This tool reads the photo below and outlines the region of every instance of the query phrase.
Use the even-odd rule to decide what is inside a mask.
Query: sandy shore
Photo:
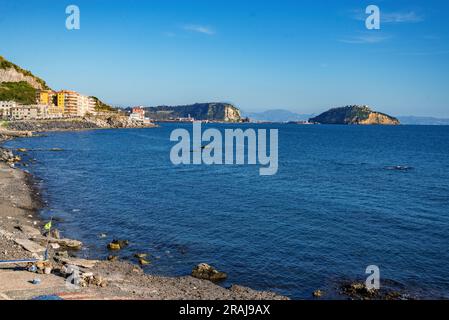
[[[29,299],[44,295],[51,295],[66,299],[96,300],[101,299],[232,299],[244,300],[249,299],[260,300],[283,299],[287,298],[268,292],[260,292],[239,286],[233,286],[228,289],[219,286],[209,281],[197,279],[190,276],[180,277],[162,277],[145,274],[140,267],[125,261],[97,261],[76,259],[76,251],[67,250],[66,245],[73,245],[71,240],[54,238],[51,242],[49,262],[45,264],[39,262],[37,272],[29,272],[27,264],[0,264],[0,299]],[[35,188],[32,176],[25,172],[14,167],[14,163],[0,162],[0,260],[31,259],[43,259],[46,239],[43,235],[43,223],[38,216],[41,205],[39,191]],[[71,274],[67,268],[70,264],[79,268],[79,284],[76,288],[67,286],[67,278]],[[0,146],[5,139],[28,134],[27,132],[14,132],[0,131]],[[45,267],[52,271],[48,274],[44,274]],[[32,284],[33,280],[38,280],[38,284]]]

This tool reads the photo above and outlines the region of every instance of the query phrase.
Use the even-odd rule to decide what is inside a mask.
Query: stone
[[[150,263],[151,262],[143,258],[140,258],[139,260],[139,264],[143,266],[144,265],[149,265]]]
[[[130,241],[124,240],[113,240],[112,242],[108,244],[108,249],[111,250],[120,250],[128,246],[129,242]]]
[[[47,242],[50,243],[56,243],[62,247],[65,248],[72,250],[80,250],[82,246],[82,242],[77,240],[67,239],[57,239],[50,237],[46,237],[40,236],[42,237],[33,237],[32,240],[34,241],[45,245]]]
[[[379,291],[375,289],[371,289],[367,288],[365,284],[356,282],[354,283],[346,284],[341,287],[341,293],[346,295],[352,298],[361,299],[371,299],[376,297]]]
[[[108,249],[111,250],[120,250],[121,248],[119,244],[111,242],[111,243],[108,244]]]
[[[69,258],[69,255],[67,251],[60,251],[56,252],[55,256],[59,257],[68,258]]]
[[[192,270],[192,276],[196,278],[201,279],[208,280],[213,282],[217,282],[225,280],[227,278],[227,274],[223,272],[220,272],[211,266],[205,263],[202,263],[198,265]]]
[[[96,260],[90,260],[74,258],[55,257],[55,259],[64,264],[69,265],[81,267],[89,269],[96,267],[94,266],[100,261]]]
[[[58,229],[52,229],[50,232],[50,236],[56,239],[61,239],[60,232]]]
[[[60,249],[60,245],[56,243],[51,243],[50,245],[52,249],[56,250]]]
[[[25,225],[21,225],[17,227],[17,228],[24,233],[30,236],[40,236],[41,234],[41,233],[38,229],[31,226]]]
[[[27,239],[15,239],[14,241],[21,246],[26,250],[32,253],[41,253],[46,251],[46,248],[34,242]]]
[[[324,292],[320,290],[316,290],[313,292],[313,295],[315,298],[319,298],[323,296]]]
[[[107,258],[108,261],[113,261],[111,262],[116,261],[120,258],[117,256],[113,255],[109,255]]]

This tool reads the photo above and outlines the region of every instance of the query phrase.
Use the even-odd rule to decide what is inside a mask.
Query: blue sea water
[[[197,263],[206,262],[229,274],[224,286],[236,283],[257,289],[270,290],[296,298],[310,298],[313,291],[319,288],[331,291],[343,280],[366,279],[365,270],[368,265],[378,265],[381,271],[381,281],[393,280],[403,289],[422,297],[449,298],[449,126],[310,126],[288,125],[205,125],[220,128],[279,128],[279,172],[273,176],[259,176],[259,166],[248,165],[194,166],[173,166],[169,157],[171,147],[170,134],[176,127],[191,128],[188,124],[161,124],[161,128],[50,133],[44,137],[21,139],[8,142],[7,147],[30,149],[29,156],[33,159],[27,168],[39,178],[47,205],[42,214],[47,218],[53,216],[58,219],[57,226],[65,236],[82,240],[87,245],[80,255],[92,258],[105,258],[108,254],[106,244],[114,238],[130,240],[130,246],[118,254],[133,261],[133,253],[149,252],[152,264],[145,268],[147,272],[165,275],[187,275]],[[50,152],[49,148],[63,148],[62,152]]]

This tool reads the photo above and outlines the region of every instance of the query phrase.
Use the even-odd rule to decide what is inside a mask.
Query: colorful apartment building
[[[48,111],[50,115],[70,116],[84,116],[88,113],[94,114],[95,112],[96,101],[92,98],[87,96],[82,95],[74,91],[68,90],[62,90],[58,92],[54,92],[49,90],[44,90],[37,93],[37,99],[38,104],[48,105],[49,107]]]

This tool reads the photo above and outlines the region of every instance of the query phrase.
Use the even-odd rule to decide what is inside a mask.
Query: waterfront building
[[[17,106],[17,103],[13,101],[0,101],[0,119],[6,119],[10,118],[11,112],[11,108],[13,108]]]
[[[23,106],[19,105],[10,109],[10,119],[15,120],[33,120],[38,119],[39,113],[39,108],[35,105],[25,105]]]

